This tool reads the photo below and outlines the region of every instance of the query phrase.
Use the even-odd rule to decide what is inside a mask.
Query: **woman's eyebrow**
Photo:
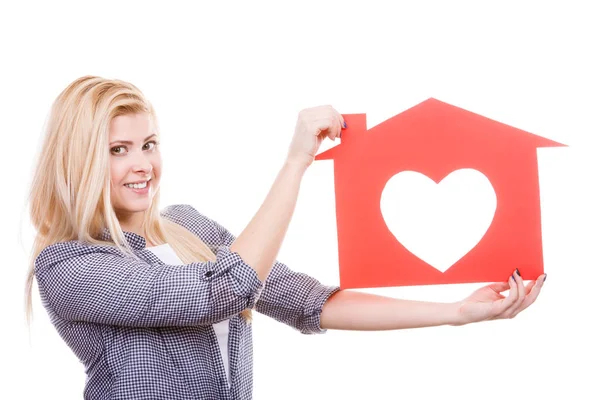
[[[121,143],[126,144],[133,145],[133,142],[131,141],[119,140],[118,140],[111,142],[110,145],[117,143]],[[154,136],[158,136],[155,134],[153,134],[144,139],[144,142],[148,140]]]

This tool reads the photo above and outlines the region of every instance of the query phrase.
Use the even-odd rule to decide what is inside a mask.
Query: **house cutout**
[[[340,144],[316,156],[315,160],[333,160],[335,186],[340,282],[342,288],[366,288],[417,285],[506,281],[517,267],[525,280],[536,279],[543,271],[541,216],[537,156],[537,148],[564,145],[431,98],[367,130],[365,114],[344,114],[347,127],[343,132]],[[467,174],[485,193],[487,180],[495,199],[492,212],[486,211],[473,248],[464,250],[451,265],[441,266],[419,257],[416,250],[400,240],[382,211],[394,208],[394,204],[386,204],[382,197],[394,180],[411,175],[425,177],[441,187],[456,174]],[[408,198],[415,193],[404,193]],[[453,251],[452,245],[445,250]]]

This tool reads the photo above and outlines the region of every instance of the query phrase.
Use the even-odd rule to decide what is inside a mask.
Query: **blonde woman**
[[[26,289],[28,317],[31,312],[31,291],[35,279],[43,304],[59,334],[85,366],[87,377],[84,393],[85,399],[252,399],[252,361],[251,310],[256,310],[307,334],[324,332],[328,329],[383,330],[465,324],[492,319],[511,318],[533,303],[540,292],[545,275],[525,285],[517,271],[504,282],[483,287],[464,300],[448,304],[401,300],[355,292],[324,285],[304,274],[293,271],[276,259],[296,203],[301,180],[324,139],[340,137],[346,122],[330,105],[301,110],[285,162],[259,210],[237,238],[218,223],[186,203],[159,208],[161,174],[160,135],[153,106],[134,84],[87,75],[72,82],[59,94],[53,105],[30,194],[31,222],[37,231]]]

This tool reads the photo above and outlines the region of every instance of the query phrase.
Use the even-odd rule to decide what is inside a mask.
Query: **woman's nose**
[[[137,171],[143,171],[147,173],[151,171],[152,169],[152,165],[149,159],[143,152],[138,152],[134,157],[133,169]]]

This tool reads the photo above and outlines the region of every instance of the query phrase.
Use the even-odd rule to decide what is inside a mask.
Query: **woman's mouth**
[[[125,184],[124,186],[133,192],[139,194],[147,194],[149,191],[151,178],[150,180],[142,183],[134,184]]]

